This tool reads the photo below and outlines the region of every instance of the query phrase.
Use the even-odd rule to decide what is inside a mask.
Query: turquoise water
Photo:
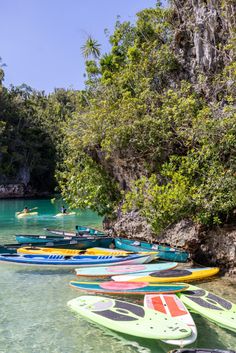
[[[73,289],[68,286],[69,281],[75,279],[73,270],[45,269],[12,265],[0,264],[0,284],[1,288],[0,295],[1,312],[0,319],[0,353],[88,353],[93,352],[112,353],[131,352],[152,353],[163,353],[175,348],[154,340],[139,339],[131,336],[118,334],[90,323],[70,311],[66,304],[69,300],[78,296],[80,292]],[[61,202],[57,201],[53,204],[48,200],[5,200],[0,202],[0,243],[14,242],[15,233],[36,234],[44,234],[43,227],[59,228],[73,230],[76,224],[87,225],[101,228],[101,218],[90,211],[78,212],[76,216],[57,218],[53,217],[60,210]],[[213,324],[197,315],[193,315],[198,328],[198,340],[192,347],[236,349],[236,335]],[[236,285],[225,279],[217,279],[212,281],[202,283],[199,285],[235,302],[236,298],[235,292]],[[31,208],[36,207],[39,213],[37,217],[18,220],[15,216],[15,212],[21,210],[25,205]],[[126,300],[135,300],[131,297]]]

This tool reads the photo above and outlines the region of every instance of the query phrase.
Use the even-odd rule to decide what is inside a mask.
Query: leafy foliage
[[[63,196],[72,207],[91,208],[102,214],[112,214],[122,202],[124,212],[136,208],[150,222],[157,233],[172,223],[186,217],[207,225],[219,224],[233,220],[236,204],[236,171],[235,50],[235,33],[229,25],[228,41],[225,46],[226,36],[217,50],[225,60],[225,66],[209,78],[198,72],[191,80],[175,47],[178,38],[177,15],[172,8],[163,8],[158,4],[154,9],[146,9],[137,14],[136,25],[118,20],[110,38],[111,52],[101,55],[98,41],[89,37],[82,49],[86,62],[86,87],[85,91],[57,90],[48,96],[25,88],[14,88],[8,92],[4,87],[0,93],[0,151],[4,162],[1,166],[6,176],[15,175],[23,165],[27,165],[31,175],[42,175],[48,167],[53,174],[55,166],[49,159],[56,162],[56,178]],[[228,6],[222,6],[222,16],[226,16]],[[45,142],[41,145],[37,144],[37,136]],[[45,156],[45,150],[52,151]]]

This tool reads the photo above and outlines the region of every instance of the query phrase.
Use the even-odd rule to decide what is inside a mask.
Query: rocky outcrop
[[[0,198],[10,198],[19,197],[23,197],[25,193],[25,186],[22,184],[3,184],[1,185],[0,186]]]
[[[150,242],[157,242],[163,244],[169,244],[176,247],[180,247],[189,251],[192,260],[200,265],[211,266],[220,266],[222,273],[236,279],[236,226],[228,226],[220,227],[210,230],[205,229],[189,220],[183,220],[174,225],[171,226],[160,234],[156,236],[152,231],[150,225],[148,225],[144,218],[140,216],[138,212],[131,212],[120,217],[113,225],[114,234],[134,239],[141,239]]]
[[[203,0],[172,0],[172,5],[176,17],[176,21],[178,25],[175,34],[175,40],[174,44],[176,51],[182,59],[183,66],[190,75],[196,78],[199,72],[208,75],[212,73],[216,74],[225,65],[231,60],[231,53],[224,48],[233,32],[232,28],[235,28],[235,16],[236,6],[235,1]]]
[[[236,4],[234,0],[173,0],[171,1],[174,17],[173,22],[175,27],[173,49],[179,61],[181,67],[178,78],[190,81],[194,86],[196,91],[204,95],[208,101],[220,101],[223,106],[225,104],[221,97],[222,90],[231,89],[233,84],[230,78],[222,84],[222,80],[217,81],[217,75],[221,74],[225,67],[235,60],[235,51],[231,45],[235,39],[234,29],[236,25],[236,20],[235,16],[236,8]]]
[[[39,192],[31,187],[32,186],[25,186],[24,184],[20,183],[14,183],[10,184],[0,184],[0,199],[14,198],[39,197],[49,196],[51,194],[48,192]]]

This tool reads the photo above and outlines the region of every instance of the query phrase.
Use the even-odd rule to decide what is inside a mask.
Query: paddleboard
[[[113,281],[118,281],[125,282],[123,281],[141,282],[153,282],[164,283],[188,281],[198,280],[212,276],[219,272],[219,268],[197,268],[193,269],[175,269],[164,271],[147,272],[145,275],[143,273],[139,273],[117,276],[112,276]]]
[[[28,213],[24,213],[16,214],[17,219],[18,218],[22,218],[26,217],[37,216],[38,214],[38,212],[26,212]]]
[[[128,334],[139,337],[153,339],[164,339],[183,338],[189,336],[191,333],[191,329],[185,324],[178,320],[169,318],[166,320],[167,316],[165,314],[157,312],[141,306],[123,301],[104,297],[94,296],[82,296],[71,300],[67,303],[69,307],[85,318],[105,327],[115,331]]]
[[[170,351],[169,353],[236,353],[236,351],[229,350],[213,349],[197,348],[195,349],[179,349]]]
[[[158,271],[162,271],[177,267],[178,263],[170,262],[172,263],[165,263],[149,264],[137,265],[133,265],[127,266],[129,265],[111,266],[113,267],[107,266],[101,267],[97,268],[97,267],[92,268],[76,269],[76,274],[77,276],[94,277],[103,277],[115,275],[132,273],[141,272]]]
[[[70,212],[66,213],[59,213],[54,216],[55,217],[62,217],[67,216],[76,215],[76,212]]]
[[[150,284],[143,282],[138,283],[138,282],[132,283],[134,282],[116,282],[112,281],[100,282],[90,282],[70,281],[70,285],[75,288],[82,291],[90,291],[96,293],[122,294],[127,295],[137,295],[152,294],[169,293],[173,293],[185,290],[188,288],[188,284]]]
[[[199,314],[222,327],[226,328],[232,331],[236,332],[236,305],[222,298],[199,287],[193,286],[189,286],[188,290],[179,296],[182,302],[189,308],[193,311]]]
[[[191,329],[191,333],[190,337],[178,339],[164,340],[165,343],[174,345],[183,346],[181,347],[188,345],[192,343],[196,340],[197,336],[197,329],[192,317],[189,312],[185,306],[176,295],[172,294],[165,294],[161,295],[145,295],[144,300],[144,307],[146,307],[157,311],[157,312],[166,314],[169,318],[173,318],[178,319],[185,324]]]

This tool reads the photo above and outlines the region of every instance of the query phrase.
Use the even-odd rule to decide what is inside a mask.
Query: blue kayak
[[[169,261],[182,262],[186,262],[190,254],[186,251],[170,247],[171,246],[165,246],[157,244],[152,244],[142,241],[137,241],[124,238],[116,238],[114,239],[116,248],[124,250],[133,252],[150,251],[158,251],[158,255],[159,259]]]
[[[98,255],[100,256],[92,255],[85,255],[67,256],[51,254],[52,255],[45,255],[25,254],[23,255],[13,254],[11,255],[0,255],[0,262],[4,262],[11,263],[29,265],[39,265],[54,266],[77,267],[102,266],[107,265],[132,264],[139,264],[144,263],[149,261],[151,257],[148,255],[136,255],[120,256]]]

